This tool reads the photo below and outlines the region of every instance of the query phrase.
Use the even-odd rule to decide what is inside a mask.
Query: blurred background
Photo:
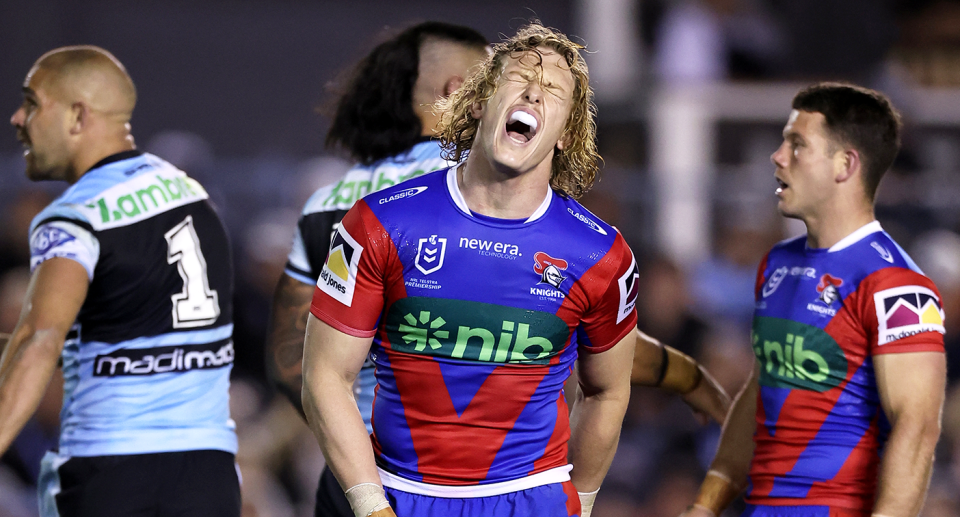
[[[883,90],[902,111],[906,125],[903,151],[879,188],[877,215],[883,225],[940,287],[946,312],[951,383],[937,463],[924,517],[960,516],[960,388],[957,365],[960,334],[960,35],[960,2],[945,0],[493,0],[469,3],[446,0],[141,0],[5,0],[0,3],[0,112],[12,114],[20,103],[23,78],[37,56],[57,46],[85,43],[106,47],[126,65],[140,92],[132,125],[139,147],[169,160],[204,183],[228,224],[236,256],[236,361],[230,405],[238,426],[245,516],[305,517],[312,514],[313,496],[323,460],[312,435],[289,404],[273,392],[265,380],[262,356],[271,294],[282,270],[299,210],[312,191],[338,178],[351,164],[323,147],[331,85],[378,42],[413,23],[432,19],[470,25],[495,42],[533,17],[585,42],[599,109],[599,146],[605,161],[600,183],[582,200],[592,211],[621,230],[641,262],[640,328],[704,362],[731,394],[738,390],[754,360],[748,341],[756,266],[771,244],[804,231],[802,225],[778,217],[770,155],[778,146],[792,96],[803,84],[822,79],[843,79]],[[673,517],[692,501],[702,475],[716,448],[717,426],[700,427],[678,398],[635,387],[616,458],[597,501],[595,517]],[[16,323],[29,276],[27,230],[31,218],[65,188],[63,183],[32,184],[24,178],[20,146],[11,127],[0,143],[0,332],[10,332]],[[0,517],[36,516],[35,484],[42,452],[56,445],[62,379],[54,381],[37,414],[0,463]]]

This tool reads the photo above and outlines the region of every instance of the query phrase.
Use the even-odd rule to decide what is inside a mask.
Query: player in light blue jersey
[[[432,138],[437,122],[433,107],[434,101],[455,91],[472,68],[486,57],[486,41],[481,34],[469,28],[436,22],[426,22],[414,26],[378,46],[359,63],[338,104],[327,140],[328,146],[346,149],[358,163],[337,182],[316,191],[307,202],[299,221],[285,271],[276,288],[266,358],[269,375],[277,387],[301,411],[301,366],[306,320],[315,284],[326,259],[331,237],[346,213],[363,195],[392,186],[400,182],[450,165],[442,156],[438,142]],[[316,516],[352,515],[349,505],[331,472],[325,468],[318,490]],[[370,420],[376,382],[371,361],[363,367],[354,387],[356,400],[368,432],[372,431]]]
[[[10,120],[25,148],[26,171],[30,180],[64,180],[72,185],[33,220],[30,231],[32,277],[21,318],[0,360],[0,454],[6,449],[35,410],[60,358],[65,381],[59,450],[44,457],[40,479],[40,505],[43,516],[164,515],[229,517],[240,516],[239,482],[234,460],[238,445],[228,407],[229,376],[234,356],[232,310],[233,269],[226,233],[202,186],[166,161],[135,149],[129,123],[136,100],[135,87],[121,64],[107,51],[90,45],[55,49],[41,57],[29,72],[23,86],[23,103]]]

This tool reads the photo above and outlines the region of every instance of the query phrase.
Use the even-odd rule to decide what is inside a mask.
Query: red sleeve
[[[310,311],[314,316],[342,332],[357,337],[371,337],[375,335],[378,320],[384,305],[385,281],[384,271],[391,254],[396,255],[395,247],[389,235],[362,199],[344,217],[339,228],[331,241],[330,251],[320,272]]]
[[[755,284],[755,299],[759,300],[762,287],[765,281],[764,272],[766,268],[768,262],[769,254],[769,250],[764,256],[759,265],[758,268]]]
[[[910,269],[890,267],[875,272],[864,279],[858,288],[860,295],[857,309],[867,337],[871,354],[919,352],[925,351],[944,352],[944,318],[939,291],[930,279]]]
[[[614,244],[605,256],[581,277],[577,286],[584,290],[590,305],[581,319],[581,324],[577,327],[579,345],[582,349],[592,353],[599,353],[610,349],[635,328],[637,323],[636,302],[638,291],[639,269],[632,252],[622,237],[618,232]]]

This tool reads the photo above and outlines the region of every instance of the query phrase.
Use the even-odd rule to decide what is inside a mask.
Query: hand
[[[708,372],[704,368],[699,367],[703,377],[696,388],[682,397],[684,401],[692,408],[698,421],[705,425],[711,419],[722,425],[731,406],[731,398]]]
[[[395,513],[391,507],[388,507],[383,509],[372,512],[369,517],[397,517]]]
[[[717,517],[714,513],[702,507],[696,506],[692,506],[682,513],[679,517]]]

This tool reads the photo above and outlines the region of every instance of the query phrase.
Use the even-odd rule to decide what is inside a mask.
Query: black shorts
[[[341,487],[330,469],[326,467],[322,471],[316,496],[316,500],[315,517],[355,517]]]
[[[233,453],[213,450],[198,450],[181,452],[70,458],[57,469],[61,489],[55,498],[59,517],[239,517],[241,513],[240,486]]]

